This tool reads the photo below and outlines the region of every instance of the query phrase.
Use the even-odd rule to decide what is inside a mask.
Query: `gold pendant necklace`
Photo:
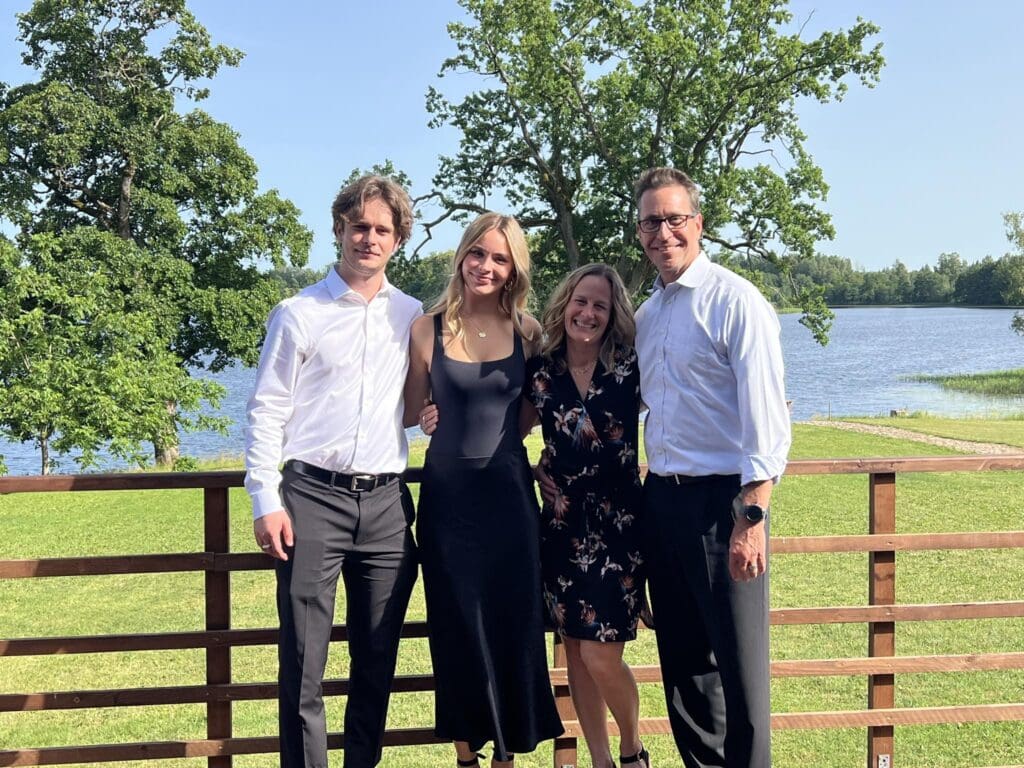
[[[477,336],[482,339],[487,339],[487,334],[481,327],[471,320],[469,316],[462,315],[462,319],[467,322],[471,325],[476,329]]]

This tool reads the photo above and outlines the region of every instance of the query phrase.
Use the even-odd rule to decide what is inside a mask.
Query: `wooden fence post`
[[[563,736],[555,739],[553,758],[554,768],[576,768],[578,757],[577,737],[573,736]],[[555,698],[558,713],[563,722],[576,720],[577,716],[573,705],[569,688],[567,684],[554,686]],[[557,632],[553,632],[553,662],[555,667],[565,668],[567,664],[565,646]]]
[[[204,488],[204,551],[219,554],[228,553],[230,546],[228,487]],[[205,627],[207,631],[230,629],[231,619],[230,592],[230,572],[207,570],[205,574]],[[231,683],[231,647],[207,647],[206,652],[206,685]],[[230,738],[232,734],[232,706],[230,702],[207,702],[207,738]],[[221,755],[208,757],[208,768],[231,768],[233,757]]]
[[[869,526],[871,534],[896,533],[895,501],[896,497],[896,473],[871,473],[869,483],[870,505]],[[876,552],[869,554],[869,604],[874,605],[895,605],[896,552]],[[868,727],[868,768],[893,768],[894,726],[888,725]],[[868,655],[872,657],[890,657],[895,655],[895,621],[868,623]],[[873,674],[868,677],[868,708],[893,708],[895,704],[894,674]]]

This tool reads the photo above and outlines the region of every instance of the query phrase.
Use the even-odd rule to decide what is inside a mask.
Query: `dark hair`
[[[639,208],[641,196],[647,191],[670,186],[681,186],[685,188],[691,203],[692,213],[700,214],[700,190],[688,175],[682,171],[669,167],[656,167],[645,170],[634,183],[635,202]]]

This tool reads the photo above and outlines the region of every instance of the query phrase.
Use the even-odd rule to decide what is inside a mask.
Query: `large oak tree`
[[[176,263],[175,288],[149,297],[161,309],[148,324],[137,314],[131,337],[136,350],[147,350],[159,372],[171,361],[178,373],[140,378],[134,384],[147,390],[135,404],[161,408],[162,417],[154,420],[152,410],[138,411],[139,422],[147,424],[158,462],[169,463],[177,456],[177,428],[189,422],[178,406],[196,407],[198,398],[214,396],[215,389],[194,386],[193,377],[205,370],[217,371],[234,360],[255,363],[265,315],[279,296],[275,281],[261,272],[261,267],[305,264],[312,234],[299,223],[297,208],[274,191],[258,192],[255,162],[240,145],[236,132],[198,108],[179,110],[206,97],[209,82],[222,66],[235,66],[243,59],[241,51],[213,43],[207,31],[186,8],[185,0],[38,0],[18,18],[24,63],[38,72],[37,80],[14,87],[0,83],[0,215],[14,223],[19,261],[9,265],[8,280],[24,269],[23,284],[42,266],[58,269],[54,259],[80,265],[115,254],[142,254],[142,276],[123,275],[106,283],[108,291],[149,292],[146,276]],[[20,305],[5,304],[8,313],[62,313],[60,301],[35,301],[28,295]],[[67,348],[65,366],[89,365],[88,337]],[[120,441],[124,435],[97,417],[95,435]],[[3,412],[9,435],[27,435],[10,408]],[[80,407],[101,415],[106,391]],[[104,323],[99,313],[78,318],[81,324]],[[122,250],[96,239],[116,238],[131,247]],[[8,329],[31,326],[11,315]],[[11,354],[16,340],[8,339],[0,354]],[[118,300],[91,301],[98,311]],[[46,355],[45,347],[32,348],[32,354]]]
[[[816,242],[835,235],[828,215],[820,208],[828,189],[822,172],[807,151],[796,108],[801,100],[841,100],[850,79],[872,87],[883,64],[879,44],[870,44],[878,27],[859,18],[850,28],[805,39],[782,0],[460,0],[470,20],[448,25],[459,52],[442,65],[440,77],[468,73],[482,78],[482,86],[452,99],[431,87],[426,100],[435,125],[452,125],[462,133],[458,153],[443,158],[434,180],[434,196],[442,212],[427,228],[453,215],[469,215],[501,195],[525,225],[548,233],[537,256],[541,270],[559,271],[597,260],[615,264],[635,291],[653,275],[636,244],[632,182],[647,166],[672,165],[687,171],[704,190],[705,241],[724,252],[767,259],[783,267],[814,252]],[[805,321],[823,342],[830,317],[817,291],[804,291]]]

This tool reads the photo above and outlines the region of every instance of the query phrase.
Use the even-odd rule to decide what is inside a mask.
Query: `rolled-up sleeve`
[[[742,451],[741,480],[743,484],[770,479],[777,480],[784,471],[791,440],[791,421],[784,390],[784,366],[780,338],[780,325],[774,309],[760,295],[750,295],[737,302],[729,322],[730,332],[729,357],[736,380]]]
[[[280,467],[286,426],[293,413],[295,386],[304,355],[304,331],[297,317],[287,309],[287,305],[278,305],[270,315],[267,325],[267,332],[257,372],[254,392],[248,403],[247,414],[245,462],[246,466],[245,488],[252,498],[254,518],[258,518],[283,508],[279,490],[281,480]]]

